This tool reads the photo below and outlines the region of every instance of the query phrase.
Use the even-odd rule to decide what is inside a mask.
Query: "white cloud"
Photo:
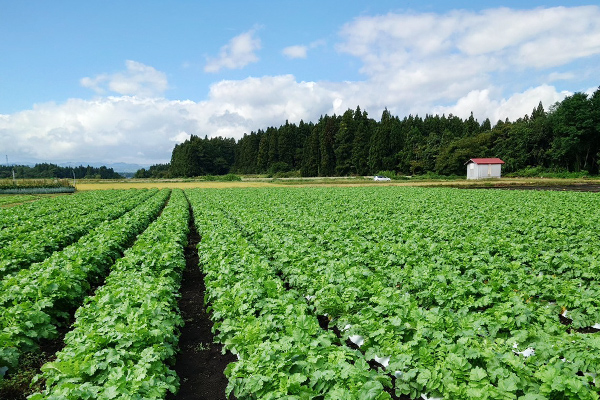
[[[50,103],[37,105],[32,109],[8,115],[0,115],[0,139],[13,159],[36,160],[57,162],[79,160],[107,162],[120,161],[143,163],[168,162],[174,144],[187,139],[190,134],[239,138],[245,133],[289,122],[316,121],[323,114],[339,114],[358,105],[377,120],[386,106],[394,115],[445,113],[467,118],[472,111],[478,120],[513,120],[530,113],[540,100],[547,108],[570,93],[551,85],[555,81],[581,80],[582,70],[591,77],[598,76],[593,57],[599,55],[600,7],[588,7],[541,9],[519,11],[502,8],[478,12],[457,11],[444,14],[389,14],[381,16],[358,18],[341,28],[338,50],[360,59],[365,80],[353,82],[303,82],[290,75],[252,77],[241,80],[224,80],[211,85],[204,101],[181,101],[158,98],[168,86],[165,74],[136,61],[127,61],[127,71],[82,78],[81,84],[100,93],[116,92],[123,95],[89,100],[73,99],[61,104]],[[222,48],[220,56],[206,64],[207,72],[216,72],[223,68],[240,68],[257,59],[255,52],[261,45],[252,30],[234,38]],[[324,43],[314,42],[295,50],[298,55]],[[563,40],[570,40],[572,48],[563,50]],[[552,46],[563,52],[560,56],[553,54]],[[582,68],[576,62],[583,58],[587,59]]]
[[[162,98],[144,98],[132,96],[104,97],[91,100],[71,99],[62,104],[50,103],[38,104],[31,109],[8,115],[0,115],[0,142],[7,144],[4,149],[16,160],[63,162],[81,160],[92,162],[110,162],[161,163],[169,160],[174,144],[187,139],[190,134],[212,137],[217,136],[240,138],[245,133],[284,123],[287,118],[290,122],[315,121],[321,114],[345,111],[346,105],[339,100],[345,95],[333,86],[308,82],[297,82],[292,75],[259,77],[237,81],[222,81],[212,85],[207,99],[201,102],[169,100]]]
[[[560,73],[558,72],[553,72],[548,75],[547,79],[550,83],[551,82],[562,80],[571,80],[576,78],[576,74],[569,72]]]
[[[481,121],[488,117],[493,125],[499,120],[504,121],[507,117],[511,122],[526,115],[530,115],[533,109],[537,107],[540,101],[546,110],[555,103],[562,100],[572,93],[566,92],[558,92],[554,87],[546,85],[542,85],[537,87],[528,89],[521,93],[515,93],[508,98],[499,98],[499,91],[492,88],[472,91],[457,101],[455,105],[444,107],[435,107],[434,114],[452,114],[463,118],[468,118],[471,112]]]
[[[144,97],[150,97],[162,95],[168,88],[168,82],[165,73],[158,71],[154,68],[132,60],[126,60],[126,71],[113,74],[100,74],[93,78],[85,77],[80,80],[80,84],[84,87],[92,89],[98,93],[103,94],[109,91],[124,95],[130,95]]]
[[[37,105],[32,109],[9,115],[0,115],[0,142],[4,143],[6,152],[15,160],[64,162],[78,160],[104,162],[163,163],[169,160],[174,143],[185,141],[190,134],[212,137],[219,136],[239,138],[245,133],[283,124],[287,120],[293,123],[315,121],[323,114],[339,114],[358,105],[378,120],[384,107],[378,100],[379,89],[366,83],[331,83],[299,82],[291,75],[244,79],[240,81],[222,81],[211,86],[207,100],[201,102],[168,100],[163,98],[143,98],[128,96],[99,98],[94,100],[72,99],[62,104],[49,103]],[[481,121],[487,116],[495,123],[498,119],[515,119],[529,113],[541,99],[546,107],[563,98],[567,94],[557,92],[553,86],[542,85],[498,100],[499,91],[493,88],[469,92],[452,106],[434,108],[431,104],[417,106],[413,113],[450,113],[466,118],[472,110]]]
[[[190,138],[191,135],[184,131],[180,131],[178,134],[168,138],[169,140],[170,141],[176,143],[181,143]]]
[[[363,63],[362,71],[370,81],[390,86],[402,100],[402,93],[410,92],[415,97],[422,98],[424,93],[433,100],[458,99],[473,90],[482,89],[482,84],[491,82],[496,74],[504,73],[521,74],[526,70],[534,71],[568,64],[582,58],[600,54],[600,8],[595,6],[569,8],[561,7],[529,10],[493,9],[480,12],[454,11],[444,14],[390,14],[379,16],[362,16],[345,25],[340,32],[342,41],[338,46],[339,51],[358,57]]]
[[[291,59],[301,58],[303,59],[307,57],[308,46],[300,45],[295,45],[293,46],[289,46],[283,49],[282,52],[285,56]]]
[[[173,144],[169,139],[178,131],[193,131],[197,130],[196,121],[181,117],[178,110],[191,106],[193,102],[170,101],[158,99],[123,96],[121,97],[109,97],[92,100],[71,99],[62,104],[48,103],[35,105],[32,109],[5,116],[0,120],[0,141],[7,144],[7,154],[14,154],[13,159],[51,161],[59,162],[68,161],[112,162],[119,161],[145,163],[169,160]]]
[[[288,58],[295,59],[299,58],[303,59],[307,58],[308,49],[309,50],[325,45],[325,40],[318,40],[313,42],[308,45],[295,45],[286,47],[282,50],[282,54]]]
[[[250,63],[256,62],[259,60],[255,52],[261,48],[261,43],[260,39],[256,37],[256,29],[252,29],[231,39],[228,44],[221,47],[218,58],[209,58],[205,66],[204,71],[214,73],[219,71],[224,68],[231,69],[239,69],[244,67]]]

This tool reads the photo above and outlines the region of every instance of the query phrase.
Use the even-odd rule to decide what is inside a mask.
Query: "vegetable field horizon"
[[[183,324],[176,301],[185,262],[183,252],[192,223],[201,240],[197,248],[205,286],[204,297],[217,342],[237,358],[224,371],[229,383],[221,398],[254,399],[518,399],[522,400],[599,399],[600,341],[600,199],[597,194],[565,191],[471,190],[373,185],[360,187],[226,187],[213,188],[168,188],[82,191],[73,195],[41,199],[0,211],[0,387],[20,370],[23,358],[39,351],[42,340],[55,339],[67,330],[64,348],[42,367],[38,380],[46,385],[29,399],[131,398],[158,399],[173,398],[181,383],[174,370],[175,355],[188,350],[178,348],[179,329]]]

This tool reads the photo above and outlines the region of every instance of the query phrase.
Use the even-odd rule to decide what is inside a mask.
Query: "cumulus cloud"
[[[102,97],[91,100],[71,99],[62,104],[50,103],[38,104],[31,109],[8,115],[0,115],[0,139],[13,159],[62,162],[76,160],[107,162],[160,163],[169,161],[174,143],[182,142],[191,135],[214,137],[218,136],[240,138],[243,134],[270,126],[283,124],[287,120],[294,122],[316,120],[321,114],[345,111],[346,106],[340,99],[344,97],[340,87],[312,82],[297,82],[292,75],[258,77],[237,81],[222,81],[212,85],[206,100],[200,102],[169,100],[162,98],[145,98],[133,96],[114,96]]]
[[[173,144],[169,140],[177,131],[193,131],[197,130],[195,121],[180,116],[177,110],[191,106],[192,102],[170,101],[162,99],[143,98],[128,96],[109,97],[92,100],[72,99],[62,104],[50,103],[38,104],[31,109],[4,116],[0,121],[0,141],[8,144],[7,153],[16,155],[12,159],[56,161],[56,162],[85,160],[92,162],[113,162],[118,161],[143,163],[165,161],[169,159]]]
[[[455,105],[444,107],[434,107],[433,114],[452,114],[463,118],[468,118],[471,112],[485,118],[489,118],[493,125],[499,120],[503,121],[507,118],[512,121],[522,117],[526,114],[530,115],[533,109],[537,107],[541,100],[546,110],[555,103],[561,101],[567,96],[573,94],[569,92],[558,92],[554,87],[547,85],[543,85],[533,88],[529,88],[523,92],[513,94],[507,98],[502,98],[500,92],[495,89],[473,90],[457,101]]]
[[[113,96],[98,98],[93,100],[71,99],[62,104],[50,103],[38,104],[31,109],[8,115],[0,115],[0,140],[13,159],[28,160],[51,160],[57,162],[80,160],[107,162],[122,161],[140,163],[155,163],[168,161],[174,144],[186,139],[192,134],[203,136],[222,136],[240,138],[244,133],[284,122],[286,118],[296,122],[302,119],[311,120],[322,111],[331,112],[332,104],[326,91],[311,83],[297,83],[292,75],[277,77],[251,78],[241,81],[225,81],[212,85],[208,99],[202,102],[182,101],[132,96]]]
[[[229,69],[240,69],[251,63],[257,62],[259,60],[255,52],[261,48],[261,41],[256,35],[256,29],[252,29],[231,39],[228,44],[221,47],[218,58],[209,58],[204,69],[205,72],[215,73],[224,68]]]
[[[91,78],[86,76],[80,80],[80,84],[95,91],[99,94],[104,94],[110,91],[123,95],[128,95],[144,97],[161,96],[168,87],[168,82],[165,73],[158,71],[154,68],[132,60],[126,60],[126,71],[113,74],[101,74]]]
[[[323,114],[339,114],[358,105],[377,120],[385,107],[395,115],[443,113],[467,118],[472,111],[479,120],[513,120],[530,113],[541,100],[546,108],[570,94],[551,84],[580,78],[583,67],[589,76],[597,76],[597,63],[593,62],[600,52],[600,7],[584,7],[525,10],[495,9],[478,12],[456,11],[443,14],[389,14],[381,16],[361,16],[340,29],[339,51],[357,58],[361,62],[365,80],[350,82],[301,82],[291,75],[252,77],[241,80],[224,80],[211,85],[204,101],[182,101],[153,97],[167,89],[165,74],[136,61],[128,61],[126,71],[114,74],[104,74],[82,79],[81,84],[102,93],[118,93],[122,96],[101,97],[93,100],[73,99],[60,104],[50,103],[37,105],[30,110],[0,116],[0,139],[13,159],[56,161],[84,160],[106,162],[121,161],[143,163],[161,163],[169,160],[174,143],[183,142],[190,134],[239,138],[245,133],[289,122],[316,121]],[[235,37],[222,49],[219,57],[208,61],[207,72],[216,72],[223,68],[239,68],[257,59],[254,53],[261,46],[253,30]],[[314,47],[310,44],[289,53],[300,55]],[[562,49],[564,39],[568,39],[572,48]],[[547,54],[562,50],[562,55]],[[586,59],[582,67],[576,62]]]
[[[390,85],[402,100],[402,94],[407,92],[419,98],[425,93],[435,101],[446,101],[460,98],[473,90],[481,90],[500,73],[522,74],[526,71],[538,71],[568,64],[582,58],[600,54],[600,8],[595,6],[569,8],[563,7],[516,10],[505,8],[492,9],[479,12],[463,11],[454,11],[443,14],[419,14],[407,13],[360,17],[342,27],[340,34],[342,41],[337,47],[339,51],[359,58],[363,63],[362,71],[371,82]]]
[[[286,122],[315,121],[323,114],[340,114],[359,105],[378,120],[383,108],[375,100],[378,90],[365,83],[331,83],[299,82],[291,75],[250,78],[239,81],[222,81],[211,86],[208,98],[202,102],[169,100],[162,98],[142,98],[131,96],[107,97],[91,100],[73,99],[61,104],[49,103],[36,105],[33,109],[9,115],[0,115],[0,140],[12,158],[22,160],[63,162],[77,160],[100,162],[164,163],[169,161],[174,144],[188,139],[191,134],[212,137],[218,136],[240,138],[246,133],[271,126],[278,126]],[[451,106],[421,109],[422,114],[434,112],[458,115],[465,118],[473,111],[478,115],[489,116],[493,123],[504,118],[515,119],[531,112],[541,99],[546,106],[562,99],[568,93],[561,93],[551,86],[543,85],[498,100],[498,91],[484,89],[470,92]],[[365,93],[371,100],[365,105]]]
[[[299,58],[303,59],[307,57],[308,47],[309,46],[299,45],[295,45],[293,46],[289,46],[283,49],[282,52],[285,56],[291,59]]]
[[[297,58],[303,59],[307,58],[308,51],[317,47],[322,46],[326,43],[322,40],[318,40],[313,42],[308,45],[295,45],[286,47],[282,50],[282,54],[286,57],[290,59],[299,59]]]

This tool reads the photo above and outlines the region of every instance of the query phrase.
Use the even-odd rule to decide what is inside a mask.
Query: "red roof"
[[[472,158],[466,163],[473,162],[477,164],[505,164],[503,163],[505,162],[498,158]]]

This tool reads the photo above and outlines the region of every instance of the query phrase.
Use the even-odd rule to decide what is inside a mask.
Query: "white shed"
[[[466,162],[467,168],[467,179],[501,178],[501,166],[505,162],[498,158],[473,158]]]

